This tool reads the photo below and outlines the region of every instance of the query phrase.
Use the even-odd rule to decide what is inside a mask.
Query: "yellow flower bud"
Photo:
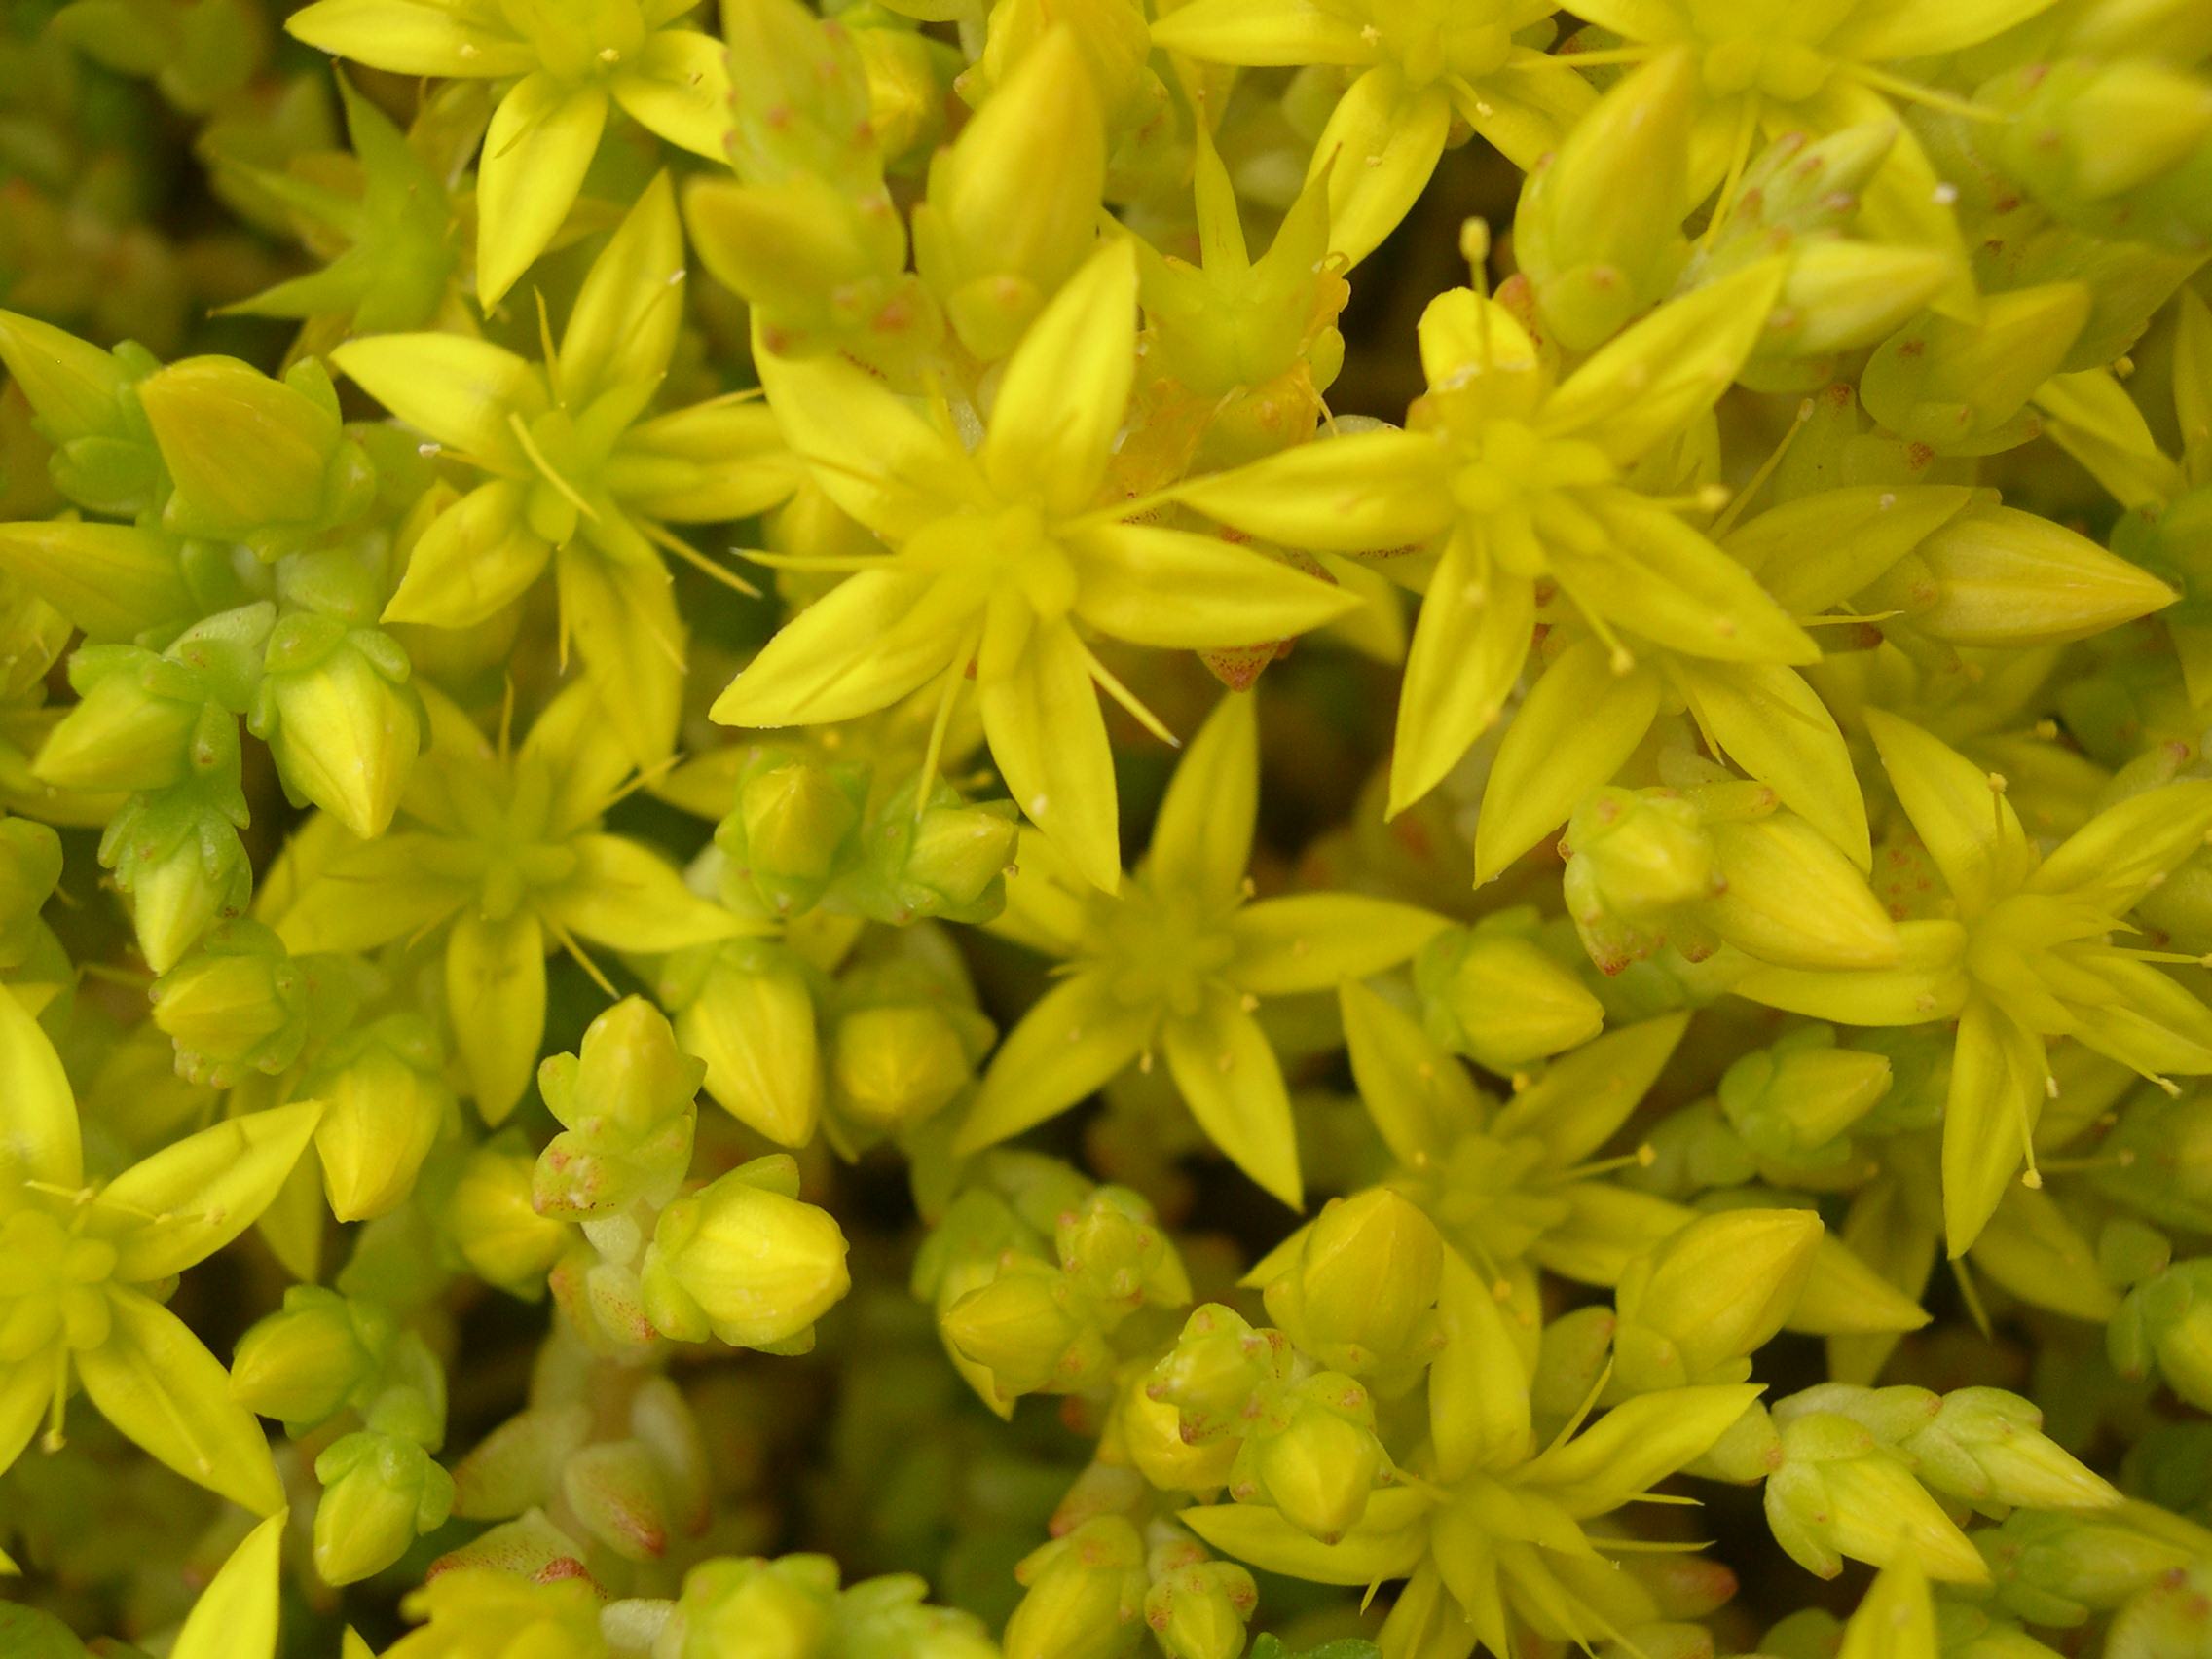
[[[1504,1076],[1596,1037],[1603,1028],[1604,1009],[1573,974],[1526,938],[1503,929],[1446,930],[1424,946],[1416,963],[1416,980],[1422,997],[1425,1025],[1437,1042]]]
[[[743,1654],[748,1659],[814,1659],[822,1650],[837,1597],[838,1569],[830,1557],[796,1554],[772,1561],[720,1558],[695,1566],[685,1577],[678,1611],[684,1628],[682,1659]]]
[[[271,525],[310,522],[322,511],[326,470],[342,440],[335,396],[326,403],[231,357],[203,356],[180,360],[140,383],[137,395],[178,490],[166,517],[187,534],[244,535]]]
[[[1630,1264],[1615,1294],[1620,1322],[1615,1332],[1616,1383],[1630,1393],[1687,1384],[1739,1382],[1751,1374],[1748,1355],[1778,1333],[1796,1302],[1824,1231],[1820,1217],[1808,1209],[1742,1209],[1698,1218]]]
[[[325,1104],[315,1138],[327,1196],[334,1215],[341,1221],[364,1220],[390,1212],[409,1197],[424,1160],[454,1114],[454,1095],[435,1073],[422,1068],[388,1042],[374,1041],[362,1048],[354,1058],[334,1070],[326,1057],[303,1088]],[[394,1032],[401,1039],[426,1033]]]
[[[775,947],[741,941],[719,948],[695,997],[676,1015],[676,1031],[683,1050],[704,1058],[706,1088],[732,1116],[781,1146],[798,1147],[811,1140],[822,1103],[823,1080],[812,993],[796,962]]]
[[[1360,1376],[1405,1363],[1427,1342],[1443,1265],[1443,1243],[1427,1214],[1390,1188],[1372,1188],[1346,1199],[1332,1199],[1308,1231],[1296,1261],[1264,1291],[1269,1313],[1297,1346],[1316,1356],[1331,1369]]]
[[[1147,1591],[1144,1545],[1133,1527],[1119,1515],[1099,1515],[1023,1558],[1014,1574],[1028,1592],[1007,1622],[1003,1644],[1006,1659],[1114,1659],[1135,1644],[1147,1628],[1138,1620]]]
[[[1375,1431],[1374,1412],[1365,1389],[1349,1377],[1323,1371],[1299,1383],[1282,1401],[1280,1426],[1263,1424],[1248,1436],[1232,1475],[1231,1493],[1241,1501],[1271,1502],[1290,1525],[1326,1544],[1335,1543],[1364,1516],[1371,1493],[1388,1461]]]
[[[358,1390],[377,1376],[395,1334],[389,1317],[374,1304],[353,1301],[319,1286],[294,1285],[286,1291],[282,1309],[262,1318],[240,1339],[231,1369],[231,1392],[246,1409],[305,1430],[331,1418],[354,1400]]]
[[[661,1333],[682,1341],[703,1341],[710,1333],[734,1346],[801,1351],[812,1343],[812,1326],[849,1288],[844,1235],[829,1213],[797,1199],[797,1167],[788,1156],[776,1155],[742,1166],[662,1210],[640,1271],[645,1316]]]
[[[473,1271],[490,1283],[533,1299],[541,1291],[543,1277],[566,1247],[573,1231],[566,1222],[540,1215],[531,1203],[535,1155],[517,1132],[507,1131],[479,1146],[469,1157],[443,1211],[442,1225]]]
[[[418,1535],[441,1526],[453,1507],[453,1478],[416,1443],[393,1434],[361,1432],[344,1436],[318,1456],[314,1473],[325,1485],[314,1518],[313,1549],[316,1570],[326,1584],[338,1586],[367,1578],[397,1561]]]
[[[947,1011],[929,1002],[858,1009],[839,1020],[833,1043],[834,1098],[840,1110],[869,1126],[888,1129],[918,1123],[945,1105],[972,1078],[971,1057]]]

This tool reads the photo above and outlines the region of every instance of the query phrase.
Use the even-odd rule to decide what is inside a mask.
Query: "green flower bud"
[[[1437,1042],[1502,1076],[1589,1040],[1603,1029],[1603,1008],[1577,978],[1531,941],[1504,929],[1446,929],[1424,945],[1416,961],[1415,977],[1422,1001],[1424,1023]]]
[[[1124,1187],[1109,1185],[1094,1189],[1077,1209],[1061,1214],[1055,1225],[1055,1242],[1060,1264],[1076,1289],[1109,1324],[1145,1303],[1176,1309],[1191,1301],[1191,1283],[1173,1244],[1160,1225],[1152,1207],[1141,1196]]]
[[[345,1436],[323,1451],[315,1461],[315,1474],[325,1487],[316,1510],[313,1536],[314,1565],[325,1583],[339,1587],[373,1575],[398,1560],[417,1536],[442,1525],[453,1506],[453,1479],[420,1445],[394,1435],[363,1431]]]
[[[326,1193],[334,1215],[341,1221],[364,1220],[388,1213],[405,1201],[431,1148],[455,1116],[455,1097],[441,1077],[443,1051],[426,1020],[399,1014],[341,1042],[322,1055],[300,1086],[300,1093],[325,1102],[315,1138]]]
[[[1794,1560],[1823,1578],[1836,1576],[1846,1556],[1884,1567],[1909,1555],[1930,1577],[1955,1583],[1985,1583],[1989,1574],[1980,1557],[1913,1476],[1906,1461],[1862,1424],[1831,1413],[1812,1412],[1788,1421],[1782,1433],[1784,1462],[1765,1482],[1764,1509],[1774,1537]]]
[[[1554,1434],[1590,1402],[1611,1357],[1611,1344],[1617,1321],[1613,1310],[1601,1305],[1576,1309],[1545,1324],[1539,1339],[1537,1360],[1530,1381],[1530,1401],[1532,1418],[1553,1424]]]
[[[811,1140],[823,1101],[823,1079],[812,991],[797,960],[778,945],[743,940],[709,949],[709,963],[695,995],[676,1014],[675,1029],[684,1051],[703,1057],[705,1088],[735,1118],[781,1146],[798,1147]],[[664,982],[663,999],[676,1007]]]
[[[473,1272],[487,1282],[531,1300],[541,1294],[544,1276],[569,1243],[573,1229],[561,1220],[540,1215],[532,1205],[535,1156],[518,1132],[510,1130],[497,1135],[470,1154],[444,1206],[439,1222]]]
[[[938,153],[930,165],[928,201],[913,212],[915,267],[969,350],[987,362],[1008,354],[1044,305],[1093,249],[1095,213],[1106,164],[1105,126],[1097,92],[1073,28],[1064,26],[1048,33],[1029,50],[953,144]]]
[[[1627,1392],[1743,1381],[1751,1375],[1750,1354],[1774,1336],[1791,1312],[1825,1230],[1817,1213],[1798,1209],[1739,1209],[1699,1217],[1628,1265],[1616,1292],[1615,1386]]]
[[[899,791],[872,816],[864,836],[864,862],[847,885],[849,903],[871,918],[901,927],[927,917],[980,925],[996,919],[1005,906],[1005,875],[1013,862],[1016,835],[1015,813],[1010,801],[968,804],[953,791],[940,785],[931,805],[916,818],[911,789]]]
[[[839,1019],[832,1041],[833,1098],[841,1112],[874,1128],[893,1129],[922,1121],[947,1104],[973,1077],[971,1055],[948,1011],[930,1002],[857,1009]]]
[[[1191,1444],[1202,1444],[1237,1430],[1246,1402],[1264,1384],[1288,1382],[1293,1359],[1289,1341],[1280,1331],[1253,1328],[1231,1309],[1208,1303],[1192,1312],[1173,1348],[1153,1367],[1144,1388],[1150,1398],[1172,1405],[1179,1413],[1182,1437]]]
[[[1622,1186],[1683,1202],[1710,1189],[1741,1186],[1758,1178],[1761,1160],[1722,1113],[1716,1101],[1710,1098],[1673,1112],[1653,1126],[1645,1141],[1653,1156],[1650,1165],[1626,1169],[1615,1178]]]
[[[2179,1397],[2201,1407],[2212,1407],[2212,1256],[2181,1262],[2131,1289],[2107,1326],[2106,1348],[2114,1369],[2124,1378],[2144,1377],[2154,1367]]]
[[[728,858],[723,879],[724,899],[735,908],[784,918],[806,912],[818,902],[839,868],[849,860],[867,787],[866,768],[855,765],[823,766],[770,750],[755,757],[740,778],[737,808],[717,830],[717,841]]]
[[[598,1016],[586,1030],[577,1053],[552,1055],[539,1066],[539,1093],[565,1129],[540,1153],[534,1176],[534,1205],[543,1214],[580,1221],[625,1209],[641,1198],[659,1206],[674,1197],[688,1170],[695,1120],[693,1100],[705,1072],[704,1063],[682,1053],[667,1018],[644,998],[632,996]]]
[[[1299,1253],[1286,1272],[1267,1286],[1263,1296],[1270,1315],[1294,1344],[1332,1369],[1357,1377],[1404,1364],[1424,1353],[1435,1330],[1432,1312],[1443,1270],[1443,1243],[1427,1214],[1390,1188],[1371,1188],[1346,1199],[1332,1199],[1306,1233]]]
[[[135,397],[135,386],[160,366],[144,349],[129,342],[109,353],[50,324],[0,311],[0,356],[37,414],[37,425],[56,449],[46,464],[56,489],[89,510],[129,519],[155,506],[164,482],[163,464]]]
[[[280,1072],[296,1057],[307,1034],[308,989],[304,976],[274,933],[258,924],[241,919],[208,936],[203,949],[163,976],[150,990],[155,1023],[177,1044],[179,1068],[189,1077],[223,1087],[247,1071]]]
[[[830,1215],[797,1199],[798,1173],[792,1158],[779,1154],[742,1166],[663,1209],[641,1269],[645,1314],[656,1330],[679,1341],[703,1342],[710,1332],[731,1346],[801,1351],[812,1346],[812,1325],[849,1289],[845,1238]]]
[[[2115,1659],[2191,1659],[2204,1652],[2212,1638],[2212,1569],[2200,1561],[2164,1581],[2147,1587],[2118,1612],[2106,1636],[2104,1651]]]
[[[940,1315],[940,1324],[946,1342],[956,1352],[989,1371],[1000,1401],[1038,1391],[1073,1392],[1090,1385],[1111,1371],[1116,1356],[1094,1312],[1065,1273],[1051,1264],[1016,1255],[1001,1263],[996,1278],[961,1297]]]
[[[189,669],[130,645],[81,649],[71,661],[71,677],[83,697],[53,728],[33,764],[34,775],[56,788],[81,791],[164,790],[191,776],[191,749],[203,719],[203,697]]]
[[[1561,840],[1568,851],[1570,871],[1576,868],[1609,911],[1641,924],[1656,922],[1671,908],[1708,897],[1714,885],[1712,845],[1696,806],[1670,791],[1633,791],[1610,786],[1592,792],[1575,810]]]
[[[891,163],[937,142],[945,120],[945,95],[931,50],[933,44],[915,30],[891,26],[854,28],[851,38],[866,69],[869,95],[869,126],[882,155]]]
[[[2057,371],[2089,316],[2092,295],[2087,285],[2067,280],[1988,296],[1979,323],[1964,323],[1931,313],[1892,337],[1876,350],[1862,379],[1859,392],[1868,413],[1899,437],[1926,445],[1940,455],[1982,455],[2015,447],[2040,429],[2026,402],[2042,382]]]
[[[2022,1509],[2008,1517],[2000,1527],[1979,1530],[1973,1537],[1987,1563],[1999,1604],[2020,1617],[2041,1625],[2067,1627],[2083,1624],[2092,1612],[2113,1609],[2152,1583],[2190,1567],[2195,1552],[2176,1542],[2153,1535],[2115,1518]]]
[[[241,538],[270,525],[313,521],[321,510],[325,472],[343,438],[335,397],[325,403],[231,357],[207,356],[181,360],[140,382],[137,395],[177,488],[164,518],[169,527],[190,535]]]
[[[1015,1578],[1028,1591],[1008,1621],[1002,1646],[1007,1659],[1115,1659],[1135,1645],[1147,1627],[1139,1621],[1148,1588],[1143,1542],[1132,1526],[1119,1515],[1099,1515],[1027,1555],[1015,1568]]]
[[[218,922],[242,914],[251,899],[251,867],[236,830],[243,809],[205,805],[184,790],[159,795],[134,797],[111,822],[101,841],[100,861],[114,868],[118,887],[132,895],[133,919],[142,955],[157,973],[166,973]]]
[[[407,656],[391,637],[369,627],[349,629],[330,616],[301,611],[281,619],[269,638],[268,672],[258,694],[250,729],[269,742],[284,783],[297,797],[326,809],[355,835],[370,840],[386,832],[404,791],[420,747],[421,723]]]
[[[1716,1094],[1721,1109],[1746,1142],[1766,1157],[1799,1167],[1820,1167],[1840,1161],[1849,1149],[1841,1137],[1879,1101],[1890,1087],[1891,1069],[1886,1055],[1836,1049],[1833,1028],[1814,1025],[1736,1061],[1723,1076]]]
[[[1244,1646],[1246,1622],[1257,1607],[1257,1589],[1249,1572],[1234,1563],[1209,1559],[1202,1548],[1186,1539],[1156,1545],[1146,1564],[1152,1581],[1144,1602],[1144,1617],[1168,1659],[1237,1659]]]
[[[1390,1462],[1376,1433],[1375,1413],[1366,1390],[1351,1377],[1321,1371],[1272,1399],[1245,1442],[1230,1477],[1230,1492],[1237,1500],[1272,1504],[1289,1524],[1325,1544],[1335,1543],[1364,1516],[1373,1488]]]
[[[814,1659],[823,1651],[837,1599],[838,1569],[830,1557],[796,1554],[770,1561],[722,1558],[702,1563],[687,1573],[678,1610],[684,1634],[679,1659]]]
[[[2031,1401],[1993,1387],[1967,1387],[1948,1393],[1933,1422],[1901,1442],[1902,1449],[1917,1460],[1919,1477],[1929,1486],[1980,1507],[1992,1505],[2052,1509],[2088,1509],[2119,1504],[2119,1493],[2040,1432],[2044,1415]]]
[[[251,1412],[284,1421],[288,1432],[305,1432],[350,1405],[365,1405],[364,1390],[379,1378],[396,1334],[388,1313],[375,1304],[350,1299],[317,1285],[294,1285],[286,1290],[282,1309],[260,1319],[239,1340],[231,1371],[232,1395]]]

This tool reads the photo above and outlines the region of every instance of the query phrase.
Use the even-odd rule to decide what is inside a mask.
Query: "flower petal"
[[[856,573],[786,624],[714,703],[710,718],[722,724],[761,727],[833,723],[877,711],[909,694],[949,665],[960,640],[950,633],[890,652],[880,646],[933,586],[933,578],[891,568]]]
[[[1578,606],[1672,649],[1690,655],[1724,661],[1810,664],[1821,659],[1820,646],[1782,611],[1756,581],[1700,532],[1647,498],[1623,489],[1587,492],[1585,500],[1605,534],[1601,541],[1577,548],[1547,538],[1546,551],[1555,575]]]
[[[674,746],[683,688],[685,636],[667,572],[657,560],[634,564],[601,557],[579,540],[560,550],[556,563],[563,620],[599,693],[605,713],[641,767],[651,766],[666,756]]]
[[[1043,1123],[1101,1088],[1135,1059],[1149,1039],[1156,1012],[1150,1005],[1133,1008],[1115,998],[1103,974],[1080,973],[1054,986],[1029,1010],[1003,1042],[952,1146],[953,1156],[964,1158]]]
[[[522,515],[528,490],[522,483],[501,479],[482,485],[437,514],[412,546],[402,579],[383,612],[382,620],[461,630],[481,623],[522,596],[543,571],[552,555],[551,544],[531,530]]]
[[[194,1605],[169,1653],[169,1659],[275,1659],[278,1633],[280,1557],[288,1511],[270,1515],[239,1543]]]
[[[1151,843],[1142,867],[1159,889],[1193,896],[1214,907],[1235,902],[1249,866],[1257,815],[1260,767],[1255,698],[1233,691],[1220,699],[1185,751],[1156,814]]]
[[[1657,1079],[1686,1031],[1688,1014],[1677,1013],[1620,1027],[1551,1060],[1541,1077],[1512,1096],[1493,1123],[1492,1132],[1501,1137],[1532,1136],[1545,1144],[1547,1164],[1563,1169],[1589,1156],[1613,1135]]]
[[[2161,878],[2201,847],[2212,829],[2212,781],[2185,780],[2136,793],[2097,814],[2049,855],[2026,879],[2027,891],[2084,899],[2114,916],[2126,912]]]
[[[1516,1473],[1524,1484],[1536,1488],[1579,1521],[1611,1512],[1707,1452],[1765,1389],[1758,1383],[1668,1387],[1636,1397],[1614,1407],[1578,1435],[1547,1451]]]
[[[1504,736],[1485,790],[1475,847],[1475,881],[1485,882],[1565,822],[1585,793],[1608,781],[1642,740],[1658,711],[1662,683],[1656,672],[1641,665],[1616,676],[1605,645],[1594,638],[1571,645],[1538,679]]]
[[[166,1278],[202,1261],[243,1233],[271,1203],[299,1160],[322,1114],[320,1102],[306,1102],[235,1116],[157,1151],[106,1186],[93,1224],[117,1248],[116,1279],[132,1285]],[[122,1225],[105,1225],[113,1214]]]
[[[488,310],[497,305],[548,244],[573,205],[605,127],[608,104],[606,88],[594,80],[566,91],[553,78],[540,72],[528,75],[501,99],[487,131],[478,177],[478,300]]]
[[[403,76],[500,78],[527,74],[537,65],[536,52],[529,44],[464,16],[459,8],[414,0],[315,0],[285,19],[286,33],[323,52]]]
[[[1287,639],[1348,614],[1363,603],[1358,595],[1251,550],[1208,536],[1147,526],[1116,524],[1085,530],[1066,543],[1078,563],[1080,587],[1075,610],[1084,621],[1110,636],[1161,648],[1200,649]]]
[[[1372,553],[1397,549],[1429,539],[1455,521],[1458,511],[1447,487],[1450,456],[1432,436],[1380,428],[1301,445],[1231,472],[1194,480],[1176,488],[1178,498],[1202,512],[1248,533],[1284,544],[1344,553]]]
[[[1117,892],[1121,881],[1116,783],[1106,730],[1089,675],[1088,656],[1067,621],[1034,627],[1011,669],[980,683],[979,704],[991,752],[1011,794],[1027,817],[1058,845],[1084,878],[1105,893]]]
[[[1390,770],[1388,815],[1393,817],[1428,793],[1459,761],[1473,742],[1493,723],[1528,657],[1534,622],[1534,589],[1531,581],[1500,571],[1485,557],[1476,535],[1462,534],[1451,537],[1423,596],[1401,688]]]
[[[396,833],[369,842],[350,841],[333,856],[327,867],[310,877],[274,926],[293,953],[368,950],[399,938],[433,927],[468,900],[470,889],[465,884],[428,874],[424,860],[441,838],[422,833]]]
[[[966,453],[866,371],[838,354],[802,359],[786,358],[771,350],[759,334],[756,313],[753,350],[754,364],[792,450],[812,468],[822,491],[856,520],[897,544],[962,504],[989,505],[977,468]]]
[[[1091,506],[1103,480],[1113,441],[1123,424],[1135,368],[1137,276],[1134,239],[1124,237],[1099,247],[1034,320],[1007,363],[980,456],[985,474],[998,494],[1011,500],[1039,500],[1050,518],[1072,515]]]
[[[1972,922],[1997,901],[2018,889],[2034,867],[2036,853],[2025,837],[2015,812],[1987,775],[1926,730],[1882,711],[1868,708],[1863,715],[1894,791],[1948,885],[1962,920]]]
[[[458,917],[448,942],[445,961],[446,988],[456,1044],[471,1080],[479,1114],[494,1127],[506,1118],[530,1083],[542,1038],[545,1013],[545,952],[541,926],[535,913],[526,908],[500,921],[486,921],[471,907]]]
[[[1384,1141],[1401,1163],[1416,1167],[1441,1156],[1461,1136],[1483,1125],[1484,1106],[1465,1068],[1431,1040],[1419,1022],[1355,979],[1339,986],[1339,1002],[1355,1088]]]
[[[1153,41],[1160,48],[1209,62],[1254,66],[1299,67],[1320,63],[1350,65],[1370,63],[1376,58],[1376,47],[1362,37],[1358,24],[1337,10],[1314,4],[1312,0],[1198,0],[1162,16],[1153,24]]]
[[[1241,988],[1262,996],[1327,989],[1341,982],[1368,977],[1405,961],[1451,923],[1444,917],[1411,904],[1348,893],[1311,893],[1267,900],[1243,908],[1231,918],[1228,931],[1236,943],[1236,956],[1225,972]]]
[[[1176,1518],[1215,1549],[1265,1569],[1319,1583],[1358,1587],[1408,1576],[1425,1554],[1429,1530],[1425,1517],[1432,1500],[1419,1492],[1402,1487],[1376,1490],[1361,1520],[1337,1544],[1324,1544],[1294,1527],[1274,1507],[1241,1503],[1198,1505],[1179,1511]]]
[[[1942,1158],[1945,1225],[1950,1257],[1957,1259],[1974,1242],[2023,1161],[2045,1095],[2047,1066],[2043,1040],[1983,994],[1971,995],[1961,1013],[1944,1117]]]
[[[1492,1286],[1455,1248],[1446,1247],[1436,1309],[1444,1340],[1433,1360],[1429,1382],[1430,1420],[1440,1479],[1455,1482],[1479,1469],[1504,1469],[1526,1461],[1532,1449],[1530,1379]]]
[[[262,1516],[279,1515],[286,1509],[284,1492],[258,1420],[233,1400],[228,1374],[193,1332],[164,1307],[133,1290],[111,1286],[107,1292],[113,1325],[106,1343],[74,1355],[89,1398],[116,1428],[176,1472]]]
[[[74,1191],[84,1182],[79,1117],[70,1084],[50,1038],[14,996],[0,992],[0,1181],[11,1192],[23,1181],[36,1180]]]
[[[1193,1114],[1214,1144],[1255,1182],[1295,1210],[1304,1207],[1296,1131],[1279,1065],[1265,1034],[1232,992],[1214,991],[1195,1017],[1169,1019],[1162,1028],[1163,1046],[1173,1079]]]
[[[683,240],[669,175],[663,170],[642,192],[587,273],[564,331],[558,354],[560,395],[568,408],[580,411],[612,387],[655,382],[665,373],[683,316],[682,295],[685,273]]]
[[[1339,101],[1315,146],[1308,180],[1329,166],[1330,250],[1356,266],[1395,229],[1428,183],[1445,147],[1454,113],[1449,96],[1439,84],[1414,89],[1396,68],[1380,64],[1359,77]]]
[[[1546,400],[1537,424],[1547,437],[1577,437],[1599,445],[1616,463],[1628,464],[1684,428],[1715,404],[1756,344],[1788,269],[1787,260],[1771,257],[1660,307],[1597,351]]]
[[[566,881],[537,895],[540,911],[562,929],[624,953],[659,954],[735,936],[744,926],[734,914],[690,892],[676,869],[641,844],[621,836],[585,833],[567,843],[577,856],[577,866]]]
[[[1872,863],[1864,804],[1848,750],[1831,714],[1794,668],[1774,664],[1722,663],[1682,657],[1670,664],[1671,679],[1687,697],[1696,718],[1725,755],[1751,776],[1773,787],[1785,804],[1812,824],[1865,872]]]
[[[401,422],[464,454],[470,460],[521,475],[530,469],[508,424],[509,414],[519,414],[527,423],[548,407],[546,390],[535,365],[489,342],[453,334],[412,333],[374,336],[349,341],[331,350],[331,361]]]
[[[649,34],[634,66],[612,77],[611,92],[624,110],[643,126],[672,143],[717,162],[725,161],[725,145],[731,127],[727,54],[722,42],[698,30],[671,28]]]

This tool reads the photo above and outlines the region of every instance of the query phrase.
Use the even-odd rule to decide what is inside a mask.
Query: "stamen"
[[[1783,461],[1799,432],[1807,425],[1815,411],[1814,399],[1804,398],[1800,403],[1790,425],[1748,483],[1726,506],[1708,533],[1710,537],[1716,541],[1725,536],[1745,508],[1770,479]]]
[[[555,470],[542,455],[517,412],[509,412],[508,423],[527,456],[544,478],[585,517],[595,523],[600,522],[600,515],[568,481]]]

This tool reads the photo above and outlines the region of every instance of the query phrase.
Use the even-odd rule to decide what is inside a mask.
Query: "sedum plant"
[[[41,0],[0,25],[0,1659],[2201,1659],[2212,1632],[2212,11],[2200,0]]]

